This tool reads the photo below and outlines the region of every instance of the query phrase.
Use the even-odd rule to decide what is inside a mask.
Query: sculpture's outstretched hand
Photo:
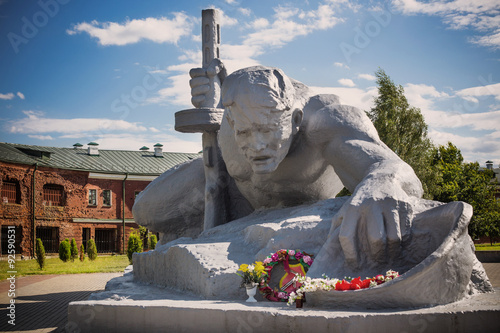
[[[191,92],[192,97],[191,101],[194,106],[198,108],[201,107],[206,98],[206,94],[210,92],[210,78],[217,76],[222,84],[227,75],[226,69],[223,63],[218,59],[214,59],[211,63],[207,69],[203,68],[194,68],[190,70],[190,74],[191,78],[190,82]]]
[[[356,268],[365,260],[384,263],[400,253],[401,242],[409,235],[413,211],[411,202],[415,199],[411,197],[396,184],[386,183],[377,186],[365,184],[360,186],[333,218],[333,231],[338,227],[339,241],[345,256],[345,260],[351,267]],[[360,257],[361,251],[364,259]]]

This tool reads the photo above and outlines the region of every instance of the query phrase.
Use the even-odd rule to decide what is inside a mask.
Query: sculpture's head
[[[294,136],[298,132],[303,116],[303,111],[295,106],[295,89],[289,78],[279,69],[258,66],[243,69],[235,72],[225,79],[222,89],[222,102],[227,111],[228,121],[234,132],[237,145],[250,164],[254,172],[258,174],[274,172],[288,153]]]

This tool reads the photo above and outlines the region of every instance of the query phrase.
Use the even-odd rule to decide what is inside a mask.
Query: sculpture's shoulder
[[[314,137],[313,140],[329,141],[336,137],[341,137],[345,138],[350,137],[377,137],[376,131],[367,115],[361,109],[351,106],[341,104],[337,95],[316,95],[311,97],[304,107],[305,130],[308,138]]]

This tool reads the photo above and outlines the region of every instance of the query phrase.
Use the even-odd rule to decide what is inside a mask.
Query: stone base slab
[[[69,304],[67,332],[254,332],[442,332],[500,332],[500,290],[496,289],[494,293],[482,294],[451,304],[429,308],[410,310],[369,310],[355,311],[321,310],[307,307],[307,302],[302,310],[282,303],[267,302],[247,303],[239,301],[189,300],[172,299],[162,300],[135,300],[120,298],[120,300],[97,300],[73,302]]]

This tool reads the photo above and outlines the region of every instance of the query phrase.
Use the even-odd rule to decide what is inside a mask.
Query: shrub
[[[73,237],[70,243],[70,247],[71,259],[73,262],[78,256],[78,250],[76,242],[74,238]]]
[[[138,252],[138,253],[142,252],[143,246],[141,238],[140,233],[133,230],[132,230],[130,234],[128,242],[127,255],[129,259],[130,263],[132,263],[132,259],[133,253]]]
[[[155,234],[152,234],[150,237],[150,249],[153,250],[155,249],[157,242],[157,238]]]
[[[70,246],[68,239],[66,239],[60,243],[59,248],[59,257],[63,262],[67,262],[71,257],[71,253]]]
[[[97,251],[95,243],[93,239],[89,239],[87,242],[87,254],[89,259],[91,260],[95,260],[97,257]]]
[[[80,250],[79,260],[82,262],[85,260],[85,251],[83,243],[82,245],[81,243]]]
[[[36,241],[36,259],[40,269],[43,269],[45,266],[45,250],[42,242],[40,238],[37,238]]]

